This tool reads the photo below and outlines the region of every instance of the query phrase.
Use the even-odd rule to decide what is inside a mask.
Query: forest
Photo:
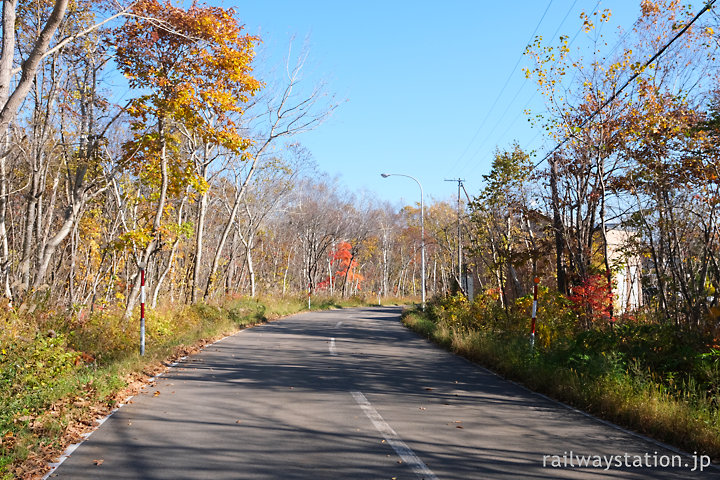
[[[5,153],[0,160],[0,280],[7,309],[39,304],[61,306],[78,317],[120,305],[127,317],[138,302],[141,268],[145,270],[151,307],[161,302],[194,303],[228,295],[333,293],[343,295],[419,296],[420,212],[417,204],[400,209],[348,191],[314,169],[311,156],[293,137],[320,124],[338,106],[322,87],[298,88],[304,58],[290,59],[284,79],[264,79],[254,76],[254,46],[262,40],[245,33],[232,11],[195,5],[188,10],[158,2],[134,2],[131,10],[112,11],[103,3],[19,2],[14,52],[3,59]],[[597,51],[572,51],[565,35],[556,43],[537,38],[526,53],[536,64],[525,72],[547,99],[547,111],[527,114],[561,144],[543,159],[517,144],[499,148],[479,194],[446,201],[432,200],[426,210],[427,290],[430,296],[456,291],[459,277],[472,276],[475,293],[494,291],[503,305],[528,293],[535,276],[567,296],[575,286],[600,285],[603,274],[611,297],[612,274],[630,259],[639,259],[643,310],[681,325],[698,325],[714,311],[718,286],[717,141],[720,100],[716,75],[714,13],[707,13],[649,65],[642,64],[678,33],[696,12],[678,2],[643,2],[643,15],[614,48],[615,59],[599,55],[605,40],[594,24],[611,21],[611,11],[590,13],[582,22]],[[134,95],[123,105],[114,105],[105,96],[121,74]],[[612,301],[603,312],[588,311],[583,320],[612,316]],[[622,243],[607,241],[610,230],[622,230]],[[54,36],[48,30],[57,15]]]
[[[4,302],[9,309],[37,303],[60,306],[79,316],[120,305],[128,315],[138,302],[141,267],[146,270],[150,306],[162,302],[193,303],[232,294],[302,294],[319,290],[348,296],[361,293],[402,296],[418,294],[419,210],[412,205],[401,211],[355,195],[314,170],[310,154],[292,137],[319,124],[336,106],[320,87],[296,93],[304,58],[294,59],[285,78],[267,80],[254,77],[254,45],[261,40],[244,33],[233,13],[214,7],[193,7],[186,11],[161,2],[135,2],[131,11],[105,24],[97,2],[71,2],[57,25],[56,41],[45,46],[34,72],[21,72],[30,82],[5,92],[6,105],[25,87],[25,97],[3,124],[6,147],[0,168],[0,207],[1,279]],[[46,22],[63,2],[21,2],[18,9],[17,55],[5,62],[6,85],[14,83],[17,58],[36,51]],[[434,293],[448,290],[452,278],[446,251],[456,240],[444,231],[449,206],[439,203],[427,212],[439,242],[430,244]],[[125,105],[113,105],[103,96],[122,74],[134,95]]]
[[[160,343],[180,314],[249,299],[351,299],[366,303],[419,302],[424,279],[429,301],[425,334],[443,327],[451,335],[480,331],[489,339],[528,341],[534,279],[540,283],[536,353],[562,347],[569,368],[590,373],[601,353],[614,372],[638,369],[656,380],[662,395],[681,396],[690,382],[706,400],[720,393],[720,165],[719,16],[709,3],[694,7],[677,0],[641,1],[641,15],[630,29],[608,40],[612,11],[587,12],[580,21],[592,48],[574,49],[571,37],[536,38],[525,53],[533,65],[524,72],[545,99],[546,110],[526,114],[556,148],[536,153],[517,143],[499,147],[478,192],[458,191],[458,198],[397,207],[347,189],[315,168],[311,155],[295,137],[321,124],[340,105],[323,86],[302,84],[305,53],[288,59],[282,76],[263,76],[255,51],[262,39],[246,33],[240,20],[242,12],[196,4],[185,9],[164,1],[15,0],[3,2],[0,89],[0,291],[2,297],[0,430],[3,465],[17,465],[17,424],[28,430],[57,395],[38,392],[54,378],[135,351],[142,277],[147,289],[150,342]],[[56,369],[46,377],[17,370],[29,358]],[[30,407],[10,400],[18,391],[35,392]],[[111,89],[126,84],[131,95],[117,104]],[[717,406],[709,408],[718,453]],[[421,278],[421,251],[425,248],[426,278]],[[122,332],[121,339],[111,346],[106,337]]]
[[[711,1],[695,7],[676,1],[642,2],[641,14],[631,29],[618,31],[619,42],[609,38],[605,26],[613,20],[610,10],[589,12],[581,18],[582,28],[592,41],[587,49],[572,48],[573,38],[564,35],[557,39],[536,38],[525,50],[534,63],[524,71],[545,98],[546,110],[528,113],[530,121],[547,133],[553,147],[536,154],[517,144],[499,148],[479,194],[468,198],[466,261],[477,286],[470,300],[460,293],[433,300],[428,312],[413,312],[405,318],[410,327],[450,349],[537,390],[626,427],[690,451],[702,451],[720,459],[720,304],[719,154],[720,87],[717,67],[718,17]]]

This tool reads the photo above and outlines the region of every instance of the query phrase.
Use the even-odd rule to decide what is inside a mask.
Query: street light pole
[[[426,304],[425,269],[426,260],[425,255],[425,244],[424,221],[424,197],[423,188],[420,182],[414,177],[409,175],[392,173],[394,174],[383,173],[380,175],[384,178],[392,176],[400,176],[412,179],[417,183],[420,189],[421,199],[421,284],[422,306],[423,312]]]

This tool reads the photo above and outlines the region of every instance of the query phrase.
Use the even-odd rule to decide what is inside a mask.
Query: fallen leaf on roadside
[[[160,391],[155,391],[153,395],[154,396],[158,396],[160,395]]]
[[[426,410],[426,407],[419,407],[419,410]]]
[[[238,424],[242,423],[242,420],[238,420],[234,423]]]
[[[431,387],[425,387],[425,390],[428,391],[432,391],[435,389]]]
[[[99,466],[103,464],[104,462],[104,460],[102,459],[97,459],[93,460],[94,465]]]

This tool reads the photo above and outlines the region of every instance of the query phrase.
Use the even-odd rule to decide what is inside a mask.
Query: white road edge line
[[[579,409],[541,393],[533,390],[515,381],[508,379],[484,366],[478,363],[475,363],[464,357],[457,355],[454,356],[468,364],[488,373],[525,391],[532,395],[537,396],[553,404],[558,405],[575,413],[630,436],[687,458],[692,458],[694,455],[666,443],[622,427],[616,424]],[[711,463],[710,468],[720,472],[720,467]]]
[[[350,392],[357,403],[371,421],[375,427],[382,435],[388,444],[392,447],[403,462],[409,465],[416,474],[420,480],[438,480],[434,474],[414,452],[401,440],[399,436],[390,425],[386,423],[382,417],[367,399],[362,392],[354,392]]]
[[[88,432],[81,434],[82,439],[79,442],[69,445],[63,453],[59,457],[57,462],[52,462],[48,463],[50,469],[40,480],[48,480],[50,476],[54,474],[59,467],[69,458],[74,451],[90,438],[91,435],[114,414],[121,408],[130,402],[136,395],[131,395],[122,402],[108,414],[103,417],[96,419],[92,430]],[[168,369],[164,372],[162,372],[153,377],[147,379],[141,389],[144,389],[164,375],[170,368],[175,368],[189,357],[187,355],[180,358],[176,361],[168,365]],[[201,348],[202,351],[209,347],[221,342],[234,335],[244,333],[248,329],[244,329],[232,335],[228,335],[216,341]]]
[[[333,336],[331,339],[330,337],[329,347],[329,351],[330,355],[335,356],[337,355],[336,348],[335,339]]]

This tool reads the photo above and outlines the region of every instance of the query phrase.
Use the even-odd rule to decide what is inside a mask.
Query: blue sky
[[[482,188],[482,175],[488,174],[495,147],[508,148],[516,138],[525,149],[535,149],[541,156],[553,145],[529,125],[524,109],[530,106],[536,113],[543,109],[542,97],[520,71],[528,61],[521,55],[534,30],[545,38],[563,34],[574,37],[580,27],[579,12],[594,10],[598,0],[523,0],[509,2],[479,0],[413,1],[397,0],[350,2],[310,0],[304,1],[216,0],[208,3],[233,8],[250,33],[259,35],[263,41],[261,58],[269,65],[281,67],[291,41],[296,52],[307,42],[310,52],[303,80],[307,88],[318,82],[326,83],[326,90],[342,102],[330,118],[316,130],[302,135],[298,140],[310,150],[320,170],[338,178],[347,188],[397,204],[417,202],[419,195],[417,185],[407,178],[380,178],[380,172],[414,175],[423,185],[427,199],[452,199],[458,185],[443,180],[462,177],[471,196]],[[598,8],[613,11],[612,21],[605,28],[609,40],[608,51],[613,47],[617,28],[631,29],[639,11],[639,1],[603,0]],[[580,33],[574,45],[581,47],[585,33]]]

